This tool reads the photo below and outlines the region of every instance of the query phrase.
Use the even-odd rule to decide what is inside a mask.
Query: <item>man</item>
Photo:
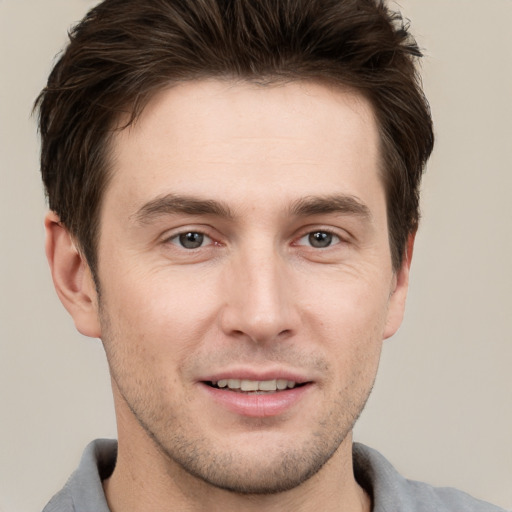
[[[111,373],[118,428],[118,443],[98,441],[88,447],[78,470],[44,510],[345,510],[498,510],[456,491],[436,489],[402,479],[378,453],[352,442],[351,432],[375,380],[382,341],[396,332],[402,320],[418,214],[418,191],[421,174],[434,142],[428,107],[418,84],[413,60],[421,54],[397,16],[374,1],[238,1],[106,0],[90,12],[72,34],[70,45],[56,65],[39,100],[42,141],[42,171],[51,209],[46,219],[47,252],[57,293],[83,335],[102,338]]]

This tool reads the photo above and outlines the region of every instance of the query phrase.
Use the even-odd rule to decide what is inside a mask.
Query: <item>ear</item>
[[[73,319],[78,332],[90,337],[101,337],[101,332],[98,311],[98,299],[96,287],[89,267],[85,259],[78,250],[71,236],[58,217],[54,212],[50,211],[45,218],[46,244],[46,253],[56,291],[62,303]]]
[[[386,326],[384,332],[384,340],[395,334],[402,322],[405,310],[405,306],[409,283],[409,277],[415,237],[416,233],[413,233],[408,236],[407,246],[401,266],[395,274],[393,281],[393,286],[389,301]]]

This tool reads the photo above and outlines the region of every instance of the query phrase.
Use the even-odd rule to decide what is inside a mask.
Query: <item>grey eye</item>
[[[195,232],[186,232],[188,233],[183,233],[174,238],[183,248],[189,249],[195,249],[201,247],[206,239],[208,239],[208,237],[201,233]]]
[[[341,241],[340,237],[337,235],[328,231],[320,230],[308,233],[303,236],[297,241],[297,245],[302,246],[307,246],[320,249],[329,247],[336,244],[340,243]]]
[[[313,247],[318,248],[324,248],[328,247],[332,244],[333,240],[333,234],[323,231],[316,231],[318,232],[313,232],[307,235],[309,244]]]

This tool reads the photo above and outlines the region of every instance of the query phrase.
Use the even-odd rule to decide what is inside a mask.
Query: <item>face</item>
[[[113,147],[113,177],[103,199],[98,259],[98,277],[101,289],[98,316],[114,385],[120,441],[139,431],[158,446],[161,457],[170,468],[178,468],[216,486],[241,492],[273,492],[298,486],[339,453],[367,399],[375,377],[382,341],[396,330],[402,315],[406,270],[392,272],[384,190],[379,174],[378,132],[370,105],[356,94],[309,83],[268,86],[210,80],[184,84],[162,92],[152,100],[136,124],[116,135]]]

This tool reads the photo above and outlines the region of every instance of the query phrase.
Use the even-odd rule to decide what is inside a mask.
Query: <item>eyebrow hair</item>
[[[153,219],[163,215],[178,214],[201,215],[211,215],[231,219],[235,216],[226,204],[212,200],[204,200],[182,195],[168,194],[156,198],[143,205],[133,216],[139,224],[144,224],[149,223]]]
[[[308,216],[335,213],[358,216],[370,221],[373,219],[372,213],[368,207],[356,197],[349,195],[330,195],[326,196],[311,196],[300,199],[294,203],[291,208],[291,213],[298,216]]]
[[[233,220],[235,216],[229,206],[221,202],[214,200],[200,199],[184,195],[168,194],[156,198],[146,203],[132,216],[141,224],[146,224],[163,215],[181,214],[196,215],[211,215]],[[327,196],[311,196],[299,199],[290,206],[290,214],[303,217],[324,214],[337,213],[347,215],[355,215],[372,221],[372,215],[370,209],[356,197],[349,195],[329,195]]]

